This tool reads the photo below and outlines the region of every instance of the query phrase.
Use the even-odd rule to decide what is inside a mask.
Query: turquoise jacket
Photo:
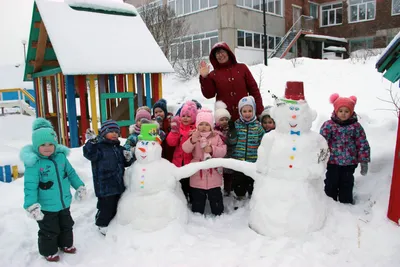
[[[85,185],[78,176],[68,160],[67,157],[70,151],[69,148],[62,145],[56,145],[56,151],[49,157],[42,156],[37,152],[35,152],[32,145],[23,147],[20,153],[20,159],[25,163],[24,186],[24,210],[36,203],[39,203],[43,211],[57,212],[71,206],[72,196],[70,190],[71,185],[75,189]]]

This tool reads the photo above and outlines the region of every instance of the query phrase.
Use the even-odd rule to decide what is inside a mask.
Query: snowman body
[[[319,229],[323,226],[326,216],[325,197],[323,191],[323,178],[328,157],[328,146],[324,138],[319,134],[310,130],[312,123],[316,116],[315,112],[311,110],[306,101],[291,101],[285,102],[283,98],[271,112],[276,122],[276,130],[265,135],[258,150],[258,159],[256,163],[257,171],[263,175],[255,181],[255,187],[250,205],[251,209],[249,221],[249,226],[258,233],[269,236],[302,235]]]

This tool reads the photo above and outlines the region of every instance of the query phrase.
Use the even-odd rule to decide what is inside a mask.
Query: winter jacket
[[[83,153],[84,157],[91,161],[93,178],[95,193],[97,197],[105,197],[124,193],[125,188],[123,178],[125,170],[125,167],[130,166],[135,159],[134,158],[127,162],[123,154],[124,148],[121,146],[119,141],[114,141],[101,137],[99,137],[94,140],[89,140],[83,147]]]
[[[231,142],[236,144],[233,154],[233,158],[244,161],[251,162],[256,162],[257,158],[257,151],[262,139],[265,132],[263,128],[257,120],[250,122],[244,122],[239,118],[236,122],[235,120],[236,136],[237,134],[236,140],[231,140]]]
[[[205,189],[207,190],[213,188],[222,186],[222,177],[215,167],[207,170],[200,170],[190,177],[190,186],[196,188]],[[211,154],[213,158],[221,158],[225,156],[227,148],[218,133],[212,132],[208,138],[207,136],[207,140],[210,144],[212,148],[212,152]],[[200,142],[197,142],[193,145],[190,138],[184,142],[182,146],[183,151],[187,153],[192,153],[193,157],[192,162],[200,162],[204,160],[204,154],[203,150],[200,145]]]
[[[163,140],[162,145],[162,158],[164,158],[171,162],[172,162],[174,153],[175,147],[169,146],[166,140]],[[171,130],[171,123],[172,113],[168,113],[168,115],[162,122],[160,126],[160,129],[164,132],[167,137]]]
[[[36,203],[40,203],[42,211],[57,212],[64,209],[69,208],[72,200],[72,196],[70,190],[71,185],[75,189],[85,185],[78,176],[73,168],[67,158],[70,152],[69,148],[62,145],[56,145],[56,150],[51,156],[47,157],[41,155],[37,152],[35,152],[32,145],[28,145],[23,148],[20,153],[20,159],[25,163],[24,186],[24,210]]]
[[[227,109],[232,116],[232,120],[236,120],[239,118],[238,103],[244,97],[250,95],[254,97],[256,104],[256,114],[260,115],[264,109],[260,92],[257,84],[247,66],[241,63],[237,63],[235,56],[226,43],[220,42],[222,43],[215,44],[210,53],[210,61],[214,68],[205,79],[200,75],[201,90],[204,97],[209,99],[216,97],[216,101],[221,100],[227,105]],[[215,57],[215,50],[221,48],[222,48],[228,51],[229,58],[229,62],[222,65],[218,63],[217,59]]]
[[[183,125],[181,122],[180,126],[180,130],[178,134],[178,132],[170,132],[168,135],[166,140],[168,145],[172,147],[175,147],[172,163],[178,167],[180,167],[186,165],[190,163],[192,159],[192,154],[190,153],[185,153],[182,148],[182,145],[185,141],[189,139],[189,134],[190,136],[191,131],[195,129],[195,125],[194,124],[188,125]]]
[[[330,158],[328,164],[334,164],[343,166],[354,165],[364,162],[370,162],[370,147],[363,128],[358,121],[356,113],[354,113],[352,117],[346,121],[341,121],[333,111],[331,119],[325,122],[320,129],[320,134],[327,140],[330,151]]]

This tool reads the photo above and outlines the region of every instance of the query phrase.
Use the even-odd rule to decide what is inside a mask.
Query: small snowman
[[[193,163],[179,168],[167,160],[161,157],[162,150],[161,146],[161,142],[157,133],[157,124],[143,124],[141,130],[135,150],[136,160],[133,165],[126,170],[124,178],[126,189],[119,202],[116,218],[114,224],[123,226],[127,226],[134,230],[145,232],[151,232],[163,229],[169,225],[174,223],[180,225],[186,224],[188,219],[188,212],[187,203],[182,191],[180,183],[178,181],[183,178],[188,177],[200,170],[208,168],[206,162]]]
[[[249,226],[258,233],[269,236],[300,235],[320,229],[323,225],[326,217],[325,197],[323,191],[323,179],[329,154],[326,140],[318,133],[311,131],[312,123],[316,118],[317,114],[309,106],[304,97],[303,82],[287,82],[284,98],[276,98],[276,104],[270,112],[276,123],[276,129],[265,135],[258,150],[258,159],[256,163],[257,172],[263,177],[255,180],[255,189],[250,204],[251,211],[249,221]]]

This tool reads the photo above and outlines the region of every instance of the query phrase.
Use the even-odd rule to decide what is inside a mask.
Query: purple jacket
[[[325,122],[320,129],[320,134],[327,140],[330,151],[330,158],[328,163],[342,166],[353,165],[364,162],[370,162],[370,147],[364,130],[360,123],[358,122],[356,113],[354,113],[352,117],[346,121],[340,121],[340,120],[333,111],[331,118],[332,119]]]

